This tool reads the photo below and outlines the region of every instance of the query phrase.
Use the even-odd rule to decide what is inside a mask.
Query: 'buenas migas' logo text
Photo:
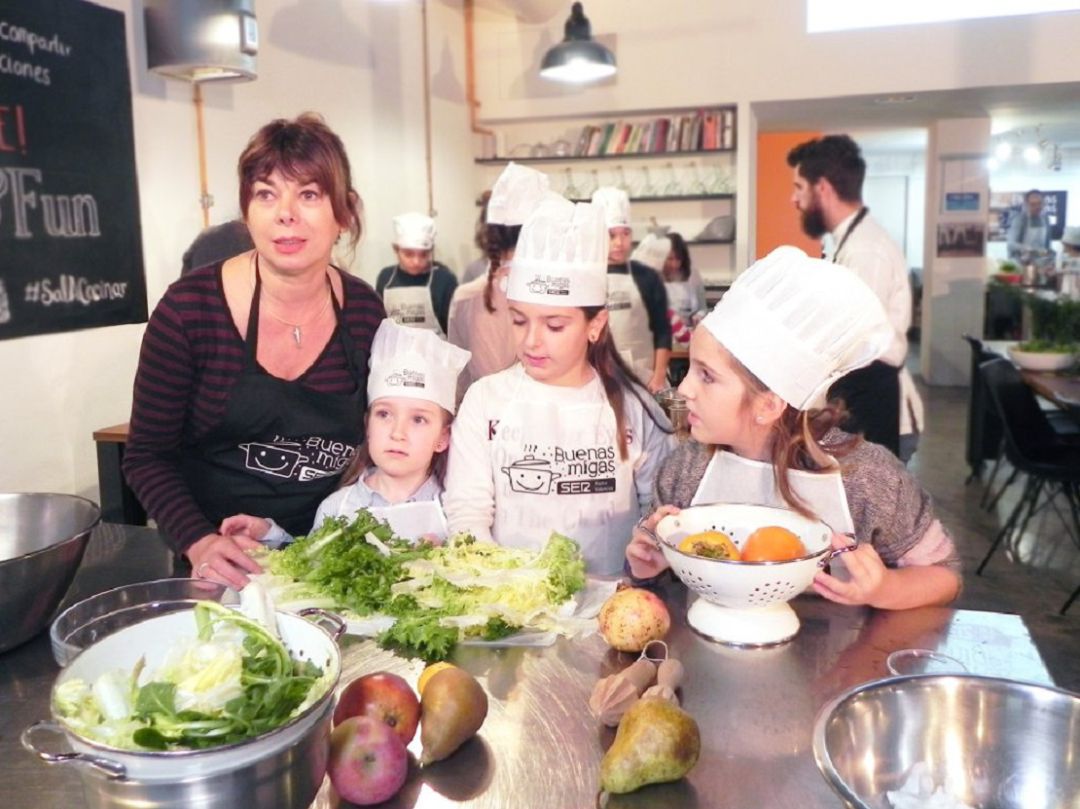
[[[389,386],[396,387],[409,387],[422,389],[426,387],[424,372],[402,369],[387,376],[385,381]]]
[[[562,296],[569,296],[570,292],[570,278],[565,276],[553,276],[549,275],[541,277],[537,274],[532,281],[528,282],[527,287],[531,294]]]

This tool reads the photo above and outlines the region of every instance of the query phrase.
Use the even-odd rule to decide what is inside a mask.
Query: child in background
[[[509,546],[540,549],[554,530],[574,539],[580,544],[589,572],[602,575],[619,573],[634,524],[651,502],[653,478],[662,458],[671,450],[673,439],[666,418],[617,351],[607,324],[607,231],[601,211],[592,205],[572,203],[552,193],[524,222],[510,266],[507,291],[519,364],[476,381],[464,396],[452,438],[445,505],[450,529]]]
[[[351,519],[357,510],[366,507],[401,533],[395,523],[407,504],[429,504],[429,508],[409,507],[410,523],[429,527],[446,526],[439,501],[443,488],[443,473],[455,406],[458,375],[469,359],[469,353],[440,339],[433,332],[400,326],[388,318],[382,322],[373,340],[368,388],[369,407],[366,418],[366,442],[358,448],[342,479],[342,487],[325,499],[318,508],[313,527],[318,528],[327,516],[344,516]],[[245,534],[274,548],[293,538],[269,519],[240,514],[225,519],[220,527],[223,535]],[[429,533],[446,536],[444,530],[414,531],[408,539]]]
[[[781,247],[746,271],[695,331],[690,346],[691,371],[678,389],[687,401],[692,438],[669,456],[657,474],[656,500],[661,506],[645,523],[653,529],[661,517],[691,505],[738,502],[787,507],[822,520],[833,529],[833,547],[845,547],[853,533],[859,547],[841,557],[850,577],[844,579],[819,571],[813,587],[831,601],[893,609],[948,603],[960,590],[959,560],[954,544],[934,514],[929,496],[887,449],[836,429],[840,413],[823,405],[826,391],[837,378],[876,359],[891,343],[892,330],[880,302],[868,286],[845,268],[808,257],[795,247]],[[626,554],[634,578],[653,578],[668,566],[661,552],[644,532],[637,532]]]
[[[409,212],[395,217],[393,221],[395,235],[393,245],[397,263],[383,268],[377,276],[376,291],[383,298],[387,315],[399,324],[432,331],[444,339],[447,333],[449,306],[458,281],[452,270],[434,258],[435,240],[437,229],[435,219],[418,212]]]
[[[662,275],[667,261],[672,251],[672,241],[669,237],[648,233],[631,255],[631,259],[656,271],[658,275]],[[671,325],[673,349],[677,347],[684,349],[688,346],[691,334],[691,326],[688,319],[684,319],[674,307],[679,298],[673,297],[670,286],[666,285],[668,289],[668,303],[667,316]]]

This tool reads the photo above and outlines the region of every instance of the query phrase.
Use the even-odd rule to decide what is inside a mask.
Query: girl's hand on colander
[[[814,580],[814,589],[825,598],[845,605],[874,605],[876,599],[881,591],[889,572],[877,552],[869,543],[863,543],[841,557],[849,575],[842,579],[819,570]],[[845,548],[851,545],[851,538],[834,532],[831,545],[835,549]]]
[[[632,576],[637,579],[647,579],[655,577],[670,566],[659,547],[654,533],[657,525],[662,518],[680,511],[678,507],[665,505],[643,520],[635,529],[630,543],[627,548],[626,555]]]

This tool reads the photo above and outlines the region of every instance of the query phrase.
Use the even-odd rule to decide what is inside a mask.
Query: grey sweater
[[[850,451],[839,459],[842,480],[858,542],[870,542],[888,567],[897,567],[900,559],[922,541],[936,521],[930,496],[886,448],[862,440]],[[683,508],[688,507],[703,477],[715,447],[690,440],[682,444],[662,463],[654,484],[655,505],[670,504]],[[938,563],[959,572],[960,560],[951,538],[943,530],[944,548],[939,540],[933,554]],[[825,450],[852,438],[847,434],[834,429],[825,435],[821,443]]]

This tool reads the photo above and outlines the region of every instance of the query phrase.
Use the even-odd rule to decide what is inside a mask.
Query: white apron
[[[615,345],[622,357],[637,375],[644,385],[652,378],[655,362],[655,353],[653,336],[649,326],[648,314],[639,290],[630,273],[609,273],[607,277],[607,307],[609,318],[609,325]]]
[[[495,495],[494,539],[503,546],[539,549],[554,530],[579,542],[589,573],[600,575],[620,574],[634,524],[640,516],[631,460],[620,460],[614,414],[599,385],[595,402],[569,404],[529,401],[519,387],[508,403],[491,442]],[[629,450],[630,459],[640,456],[642,436],[632,435]]]
[[[399,268],[395,268],[383,291],[384,305],[387,315],[400,325],[433,331],[441,338],[446,339],[433,309],[430,288],[435,269],[434,264],[428,274],[427,284],[422,287],[391,287]]]
[[[790,508],[783,499],[775,484],[773,466],[769,463],[746,459],[727,451],[717,450],[708,464],[705,473],[691,502],[691,506],[718,503],[738,503]],[[799,470],[789,470],[789,478],[793,492],[825,523],[837,533],[854,535],[854,527],[839,471],[816,473]]]
[[[337,515],[352,520],[359,508],[366,508],[376,518],[388,522],[395,535],[410,540],[417,540],[428,534],[433,534],[444,540],[448,535],[447,521],[439,500],[423,500],[379,507],[365,505],[355,500],[355,488],[350,488],[338,506]]]
[[[689,282],[666,282],[664,286],[667,294],[669,308],[675,312],[683,321],[687,327],[692,327],[692,316],[694,312],[694,302]]]

